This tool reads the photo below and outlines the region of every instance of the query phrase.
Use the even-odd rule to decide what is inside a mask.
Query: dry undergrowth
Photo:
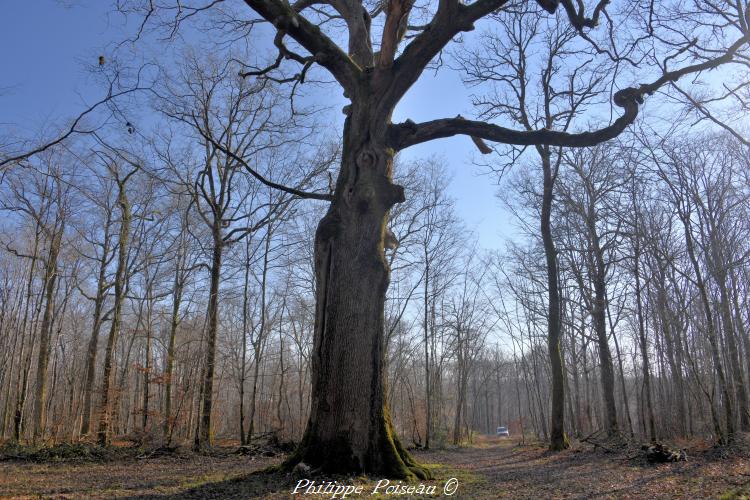
[[[671,446],[687,449],[688,462],[651,465],[627,447],[620,451],[597,448],[587,443],[575,443],[572,449],[553,454],[538,444],[522,445],[510,440],[485,439],[469,447],[414,452],[415,458],[431,468],[437,479],[423,483],[434,486],[439,495],[447,479],[458,478],[459,488],[453,498],[733,498],[748,498],[750,482],[750,449],[745,435],[731,449],[718,449],[701,442],[674,442]],[[257,473],[266,467],[279,463],[282,457],[242,456],[228,447],[215,453],[198,455],[186,452],[159,454],[118,452],[103,459],[40,461],[13,459],[0,461],[0,497],[31,497],[78,498],[82,497],[159,498],[288,498],[298,478],[287,475]],[[343,484],[362,485],[367,498],[395,498],[391,496],[369,495],[378,478],[339,478],[314,478],[319,481],[336,480]],[[318,494],[307,498],[327,498]]]

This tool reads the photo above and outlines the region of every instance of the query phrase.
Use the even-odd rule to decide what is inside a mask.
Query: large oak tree
[[[749,40],[744,9],[736,13],[741,22],[737,39],[727,45],[717,44],[711,56],[697,57],[674,71],[669,69],[665,58],[660,74],[650,83],[621,89],[613,94],[612,101],[623,113],[605,127],[577,133],[553,131],[548,129],[518,131],[488,122],[468,120],[459,116],[420,123],[391,123],[395,107],[428,66],[456,36],[474,29],[475,23],[500,9],[514,6],[507,0],[477,0],[468,4],[455,0],[440,0],[436,5],[416,5],[415,0],[390,0],[369,6],[354,0],[301,0],[291,5],[282,0],[244,0],[249,7],[276,28],[274,44],[278,49],[278,59],[270,67],[247,70],[247,76],[271,76],[287,59],[303,66],[295,78],[302,81],[311,66],[317,64],[328,70],[352,103],[344,109],[343,154],[340,170],[328,211],[320,222],[315,237],[316,303],[311,411],[303,441],[286,465],[304,462],[329,472],[365,472],[399,477],[428,476],[428,471],[414,462],[395,437],[384,399],[383,341],[385,296],[389,281],[389,268],[384,256],[384,240],[389,209],[404,200],[404,189],[392,182],[393,157],[399,151],[419,143],[461,134],[472,137],[484,153],[489,150],[482,140],[508,144],[586,147],[614,138],[636,119],[643,98],[685,75],[701,72],[731,61]],[[583,1],[536,0],[551,15],[561,7],[581,36],[595,44],[588,34],[606,17],[609,0],[600,0],[588,12]],[[654,33],[651,25],[651,37],[674,45],[672,58],[694,50],[702,42],[687,40],[680,44]],[[320,17],[321,10],[345,22],[346,35],[325,33],[325,19]],[[411,14],[428,18],[426,25],[410,26]],[[600,47],[612,59],[620,62],[621,56]],[[290,37],[299,48],[290,49],[286,42]],[[648,17],[650,7],[647,1],[641,14]],[[345,48],[335,42],[340,39],[349,41]]]
[[[417,2],[413,0],[384,0],[376,2],[345,0],[243,0],[258,17],[235,25],[243,28],[264,19],[274,27],[273,43],[279,55],[268,68],[248,67],[245,76],[302,84],[313,66],[323,67],[335,80],[351,103],[346,106],[341,167],[331,196],[285,189],[293,195],[330,200],[329,209],[318,225],[315,238],[316,315],[312,364],[312,400],[307,428],[300,446],[284,466],[304,462],[328,472],[364,472],[397,477],[428,476],[428,471],[414,462],[395,437],[384,399],[384,305],[390,270],[383,251],[389,209],[404,200],[404,189],[392,182],[393,156],[401,150],[417,144],[456,135],[470,135],[483,153],[492,151],[483,141],[526,146],[588,147],[616,137],[637,118],[644,98],[688,75],[695,75],[729,63],[746,64],[742,53],[750,38],[748,5],[742,0],[715,4],[698,0],[688,2],[625,0],[612,3],[608,0],[535,0],[550,15],[565,16],[583,40],[594,46],[597,56],[612,62],[614,115],[620,114],[608,124],[588,131],[516,130],[486,121],[468,120],[460,116],[422,122],[392,123],[393,112],[405,94],[451,42],[500,9],[511,9],[523,1],[495,0]],[[197,4],[154,0],[134,2],[149,19],[159,7],[177,22],[225,2],[205,0]],[[620,13],[642,29],[637,33],[626,33],[629,24],[620,19]],[[300,65],[290,77],[287,68],[294,64]],[[624,87],[635,78],[646,83]],[[18,154],[0,164],[19,160]],[[614,19],[608,9],[618,9]]]
[[[313,401],[304,440],[287,465],[302,461],[330,472],[364,471],[400,477],[425,476],[429,473],[413,461],[394,434],[384,399],[383,347],[384,301],[390,275],[383,247],[388,211],[404,199],[403,189],[391,181],[394,154],[415,144],[460,134],[471,136],[483,152],[488,150],[481,140],[518,145],[590,146],[618,136],[637,117],[643,98],[685,75],[704,71],[732,61],[747,42],[747,23],[743,22],[736,40],[705,57],[670,71],[665,60],[661,73],[650,83],[622,89],[614,93],[612,101],[623,113],[606,126],[590,131],[574,133],[547,130],[514,130],[491,123],[455,117],[420,123],[392,123],[393,110],[426,68],[457,35],[474,29],[475,23],[512,3],[507,0],[477,0],[468,4],[455,0],[439,0],[436,10],[429,5],[419,6],[419,15],[428,17],[427,24],[410,27],[409,18],[418,9],[413,0],[390,0],[369,7],[356,0],[301,0],[292,5],[280,0],[244,0],[247,5],[277,29],[274,43],[280,54],[273,66],[246,72],[250,76],[270,75],[285,58],[301,64],[300,80],[314,63],[323,67],[334,77],[352,103],[346,107],[341,167],[328,212],[318,226],[315,243],[317,293],[313,364]],[[587,13],[584,2],[536,0],[551,15],[562,6],[571,24],[587,39],[601,19],[607,17],[608,0],[601,0]],[[345,22],[348,46],[344,49],[322,30],[325,26],[316,13],[323,7]],[[688,40],[674,46],[677,55],[693,49],[700,42]],[[309,54],[299,54],[286,46],[288,37]],[[383,18],[376,31],[373,19]],[[648,2],[642,13],[648,17]],[[745,21],[744,10],[737,15]],[[608,56],[618,61],[616,52]]]

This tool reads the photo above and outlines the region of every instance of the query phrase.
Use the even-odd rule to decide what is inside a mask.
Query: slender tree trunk
[[[620,382],[623,395],[624,411],[628,426],[628,430],[631,437],[634,437],[634,430],[630,410],[629,398],[625,381],[624,370],[621,353],[619,345],[612,322],[608,306],[607,310],[607,314],[610,324],[610,329],[614,343],[620,374]],[[636,377],[636,385],[637,383],[637,375]]]
[[[571,336],[570,344],[571,348],[572,363],[570,364],[573,381],[574,397],[575,402],[574,406],[575,422],[574,426],[576,438],[580,438],[581,434],[584,430],[584,426],[582,409],[581,394],[579,371],[579,367],[577,362],[578,356],[576,352],[576,340]]]
[[[640,236],[638,222],[638,209],[634,206],[633,215],[635,223],[634,228],[634,253],[633,257],[634,269],[636,304],[636,311],[638,323],[639,343],[641,353],[644,388],[644,397],[646,405],[647,415],[647,423],[649,438],[653,441],[657,440],[654,412],[653,408],[649,357],[645,330],[643,309],[642,304],[642,291],[640,275],[640,256],[641,258]],[[635,191],[633,194],[635,203]]]
[[[656,312],[664,338],[665,349],[675,391],[675,403],[679,434],[683,436],[688,435],[688,424],[687,417],[689,410],[686,402],[683,369],[682,341],[679,331],[674,327],[674,321],[669,309],[666,287],[666,278],[662,262],[657,262],[657,271],[655,283],[656,291]]]
[[[250,265],[250,238],[246,238],[246,255],[243,290],[242,325],[241,370],[239,388],[239,425],[240,443],[244,446],[247,442],[244,425],[245,425],[245,416],[244,412],[245,400],[245,388],[247,365],[247,348],[249,320],[249,293]]]
[[[213,439],[211,423],[213,400],[213,381],[215,370],[216,347],[218,330],[218,299],[222,261],[223,243],[221,232],[221,220],[214,221],[213,234],[213,244],[212,261],[210,277],[210,291],[207,315],[207,335],[204,372],[201,391],[202,395],[199,429],[195,443],[196,450],[211,447]]]
[[[253,381],[251,397],[249,421],[246,442],[250,442],[252,438],[255,428],[257,389],[259,377],[259,371],[263,354],[267,324],[267,285],[269,258],[272,231],[272,227],[270,224],[266,229],[263,263],[261,278],[261,313],[258,335],[253,341],[254,361]]]
[[[279,358],[279,364],[280,376],[276,412],[277,426],[279,437],[283,435],[284,427],[284,421],[282,411],[282,405],[285,394],[285,374],[286,368],[284,362],[284,349],[285,351],[283,332],[280,322],[279,333],[279,341],[280,345]]]
[[[458,327],[457,334],[457,368],[458,376],[456,406],[454,421],[453,444],[458,446],[461,442],[462,434],[461,424],[463,415],[463,409],[466,397],[465,376],[465,360],[462,354],[462,346],[461,329]]]
[[[736,334],[732,314],[729,293],[727,287],[726,272],[722,270],[717,272],[717,278],[720,294],[719,304],[723,327],[726,347],[729,360],[737,403],[740,422],[740,430],[744,432],[750,430],[750,413],[748,410],[748,396],[742,371],[742,364],[739,357],[739,351],[736,339]]]
[[[549,439],[548,432],[548,424],[547,417],[545,413],[545,404],[542,400],[542,391],[541,382],[542,374],[539,365],[537,356],[531,354],[532,377],[533,385],[535,389],[534,393],[535,397],[536,405],[539,411],[539,428],[541,432],[541,437],[545,442]],[[527,324],[528,340],[530,346],[534,346],[534,341],[532,337],[532,329],[530,324]]]
[[[21,336],[19,355],[19,372],[16,387],[17,392],[13,423],[13,438],[16,443],[20,442],[23,431],[23,413],[25,405],[31,354],[33,350],[34,320],[29,327],[31,309],[34,275],[37,261],[39,257],[39,229],[37,226],[31,260],[29,275],[26,288],[26,293],[23,318],[21,328]],[[24,354],[28,329],[32,329],[31,338],[25,357]]]
[[[557,252],[554,243],[551,226],[551,217],[555,178],[556,174],[552,170],[549,148],[545,148],[542,156],[543,178],[543,190],[541,216],[541,231],[545,255],[547,274],[548,299],[547,339],[552,379],[552,405],[550,415],[550,449],[556,451],[565,449],[570,446],[568,438],[565,432],[565,417],[564,413],[565,391],[563,359],[561,351],[561,342],[562,338],[560,300],[558,284]]]
[[[425,269],[424,284],[424,343],[425,365],[425,397],[426,401],[425,420],[425,449],[429,449],[430,445],[431,425],[432,427],[431,416],[432,411],[431,404],[430,367],[429,344],[429,332],[430,328],[429,321],[429,290],[430,268],[429,257],[426,243],[424,246]]]
[[[153,280],[148,285],[145,301],[147,302],[146,322],[145,327],[146,331],[145,364],[143,374],[142,413],[141,429],[144,434],[147,430],[148,424],[148,419],[150,408],[150,387],[151,365],[152,339],[152,308],[153,306],[152,291]]]
[[[517,407],[517,413],[519,425],[521,436],[521,443],[523,444],[525,441],[525,432],[523,420],[521,399],[520,396],[520,382],[518,374],[519,374],[519,367],[516,354],[515,343],[513,345],[513,355],[515,378],[515,388]]]
[[[89,434],[90,428],[92,405],[92,398],[94,390],[96,363],[99,335],[101,329],[103,308],[106,295],[106,274],[109,257],[111,211],[108,210],[105,225],[104,239],[102,245],[102,255],[100,260],[96,294],[94,302],[93,324],[87,350],[85,370],[86,374],[83,393],[83,408],[80,432],[81,436]]]
[[[608,341],[606,318],[607,309],[606,286],[606,269],[595,225],[594,207],[589,208],[589,214],[587,223],[592,246],[594,262],[593,270],[594,304],[592,314],[598,346],[603,397],[605,412],[605,428],[609,436],[617,434],[618,430],[617,413],[614,393],[615,385],[613,363]]]
[[[83,394],[83,408],[80,432],[81,436],[87,435],[90,431],[90,427],[92,403],[92,398],[95,380],[96,356],[97,352],[99,332],[101,328],[101,322],[103,298],[96,297],[94,308],[94,316],[91,337],[89,341],[87,350],[85,371],[86,375]]]
[[[173,429],[172,402],[172,394],[174,370],[174,363],[176,343],[176,335],[180,320],[179,316],[184,286],[184,281],[180,275],[181,271],[180,266],[183,261],[183,257],[180,253],[176,266],[170,323],[169,338],[166,356],[165,379],[165,391],[163,433],[164,438],[168,446],[171,441]]]
[[[41,326],[36,376],[36,387],[34,405],[33,439],[34,443],[44,439],[44,434],[46,425],[47,403],[47,376],[52,332],[53,316],[57,274],[58,274],[57,263],[64,228],[62,224],[51,237],[49,251],[45,265],[45,275],[44,279],[45,291],[45,303]]]
[[[706,320],[706,329],[710,347],[711,355],[718,380],[720,390],[724,399],[724,404],[726,423],[726,440],[720,427],[717,429],[719,442],[732,441],[735,433],[735,420],[732,401],[722,363],[716,332],[715,322],[707,289],[695,252],[693,237],[687,213],[679,213],[684,227],[686,248],[695,275],[694,278],[700,295]]]
[[[260,347],[254,348],[255,356],[253,371],[253,378],[250,402],[250,410],[248,418],[248,428],[245,440],[246,444],[250,442],[255,432],[256,411],[257,401],[257,393],[259,376],[261,360],[258,354],[261,350]]]
[[[740,312],[738,294],[735,284],[733,294],[733,300],[734,316],[737,333],[742,343],[744,350],[744,356],[746,367],[746,380],[749,385],[750,383],[750,337],[744,325],[742,316]],[[742,422],[750,420],[750,411],[746,407],[745,411],[741,417],[741,425],[745,426]],[[748,429],[743,426],[742,431],[748,431]]]
[[[102,381],[102,399],[99,414],[99,422],[97,434],[98,443],[103,446],[109,443],[111,423],[111,401],[113,397],[111,393],[112,378],[115,373],[115,349],[121,327],[122,311],[125,295],[125,284],[131,220],[132,216],[130,204],[125,189],[125,182],[118,180],[119,191],[118,196],[118,202],[121,212],[121,219],[119,237],[118,259],[114,285],[115,291],[112,319],[106,348]]]
[[[588,360],[588,346],[585,342],[582,347],[583,375],[585,390],[585,411],[588,430],[593,430],[594,415],[592,413],[591,402],[593,398],[591,383],[589,375]]]

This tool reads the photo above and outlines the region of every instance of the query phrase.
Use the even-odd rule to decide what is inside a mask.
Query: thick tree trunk
[[[568,448],[570,444],[565,431],[564,416],[565,389],[563,360],[561,350],[561,322],[560,299],[558,285],[557,252],[555,247],[551,229],[551,216],[554,186],[554,180],[548,148],[542,156],[543,176],[543,191],[541,215],[541,230],[547,270],[548,298],[548,304],[547,337],[552,379],[552,403],[550,417],[550,449],[557,451]]]
[[[384,303],[389,280],[389,268],[384,256],[384,236],[388,211],[394,204],[404,201],[403,188],[391,183],[393,151],[386,147],[385,134],[388,116],[374,121],[372,112],[379,104],[365,99],[357,104],[356,99],[345,125],[343,159],[333,201],[317,229],[315,241],[316,297],[316,316],[312,362],[312,397],[310,414],[305,434],[298,450],[286,463],[286,468],[301,461],[328,472],[353,472],[400,478],[427,477],[429,472],[414,462],[395,436],[384,396]]]

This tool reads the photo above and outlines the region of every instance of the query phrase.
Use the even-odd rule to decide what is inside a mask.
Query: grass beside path
[[[637,457],[594,450],[588,445],[577,443],[569,450],[553,454],[540,444],[521,446],[511,440],[485,438],[473,446],[441,450],[415,451],[414,458],[433,469],[435,480],[410,483],[394,481],[389,484],[403,491],[421,491],[433,486],[433,495],[408,494],[388,494],[383,485],[372,495],[380,478],[356,477],[309,478],[319,483],[329,481],[362,488],[362,494],[346,498],[415,498],[442,497],[449,482],[457,488],[452,498],[466,499],[527,498],[719,498],[740,500],[750,498],[750,455],[747,448],[736,449],[729,453],[714,449],[705,443],[688,443],[688,462],[652,465]],[[0,463],[0,497],[13,498],[48,496],[59,498],[289,498],[300,478],[289,475],[257,473],[263,469],[280,462],[283,457],[242,456],[230,452],[235,448],[220,449],[215,453],[198,455],[186,452],[157,456],[114,449],[79,449],[66,445],[55,450],[26,450],[31,456],[15,458],[9,452]],[[324,499],[332,496],[315,495],[307,496],[299,495],[295,498]]]

